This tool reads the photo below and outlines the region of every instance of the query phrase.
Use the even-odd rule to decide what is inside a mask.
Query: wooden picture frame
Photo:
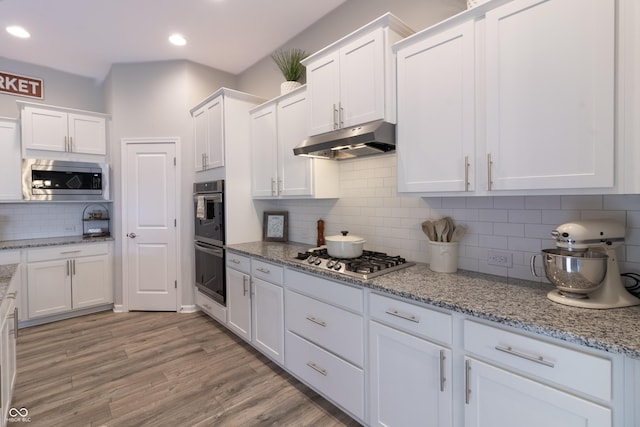
[[[288,212],[284,211],[265,211],[263,217],[263,241],[286,242],[288,241]]]

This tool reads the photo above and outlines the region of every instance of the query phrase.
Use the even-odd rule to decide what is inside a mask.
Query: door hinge
[[[176,281],[175,279],[174,284],[175,289],[177,289],[177,279]]]

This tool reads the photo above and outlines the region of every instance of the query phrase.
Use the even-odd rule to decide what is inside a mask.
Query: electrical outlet
[[[494,251],[490,250],[488,253],[488,258],[487,260],[489,265],[511,268],[513,264],[512,259],[512,254],[507,252],[498,251]]]

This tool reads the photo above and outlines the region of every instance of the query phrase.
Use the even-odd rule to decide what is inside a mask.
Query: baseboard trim
[[[104,305],[88,308],[54,315],[21,321],[19,321],[18,328],[21,328],[39,325],[72,318],[95,313],[114,309],[113,304]]]
[[[198,307],[195,305],[183,305],[180,310],[179,312],[182,313],[192,313],[200,311]]]

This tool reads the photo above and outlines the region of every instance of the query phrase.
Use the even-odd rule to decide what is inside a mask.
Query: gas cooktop
[[[300,252],[294,260],[300,263],[320,270],[329,271],[365,280],[414,265],[414,262],[409,262],[399,256],[391,256],[384,253],[364,250],[362,256],[355,258],[334,258],[329,255],[325,247],[311,249],[305,252]]]

